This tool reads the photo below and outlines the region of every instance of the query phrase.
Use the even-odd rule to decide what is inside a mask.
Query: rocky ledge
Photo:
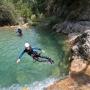
[[[69,59],[70,63],[70,69],[69,76],[67,77],[63,80],[58,81],[46,88],[46,90],[90,90],[90,30],[85,30],[83,33],[75,36],[69,40],[70,42],[71,48],[70,52],[71,50],[71,54]]]

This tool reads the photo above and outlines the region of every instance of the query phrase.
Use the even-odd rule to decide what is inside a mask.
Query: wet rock
[[[86,72],[89,71],[88,73],[83,72],[85,73],[81,72],[82,73],[73,73],[75,72],[70,73],[70,76],[63,80],[61,80],[56,82],[52,85],[51,85],[44,90],[90,90],[90,68],[88,68],[87,67]]]
[[[59,81],[55,83],[53,83],[55,84],[50,86],[45,90],[73,90],[73,86],[74,84],[73,79],[69,78],[66,78],[66,79]]]
[[[90,23],[89,21],[81,21],[75,22],[71,21],[73,22],[69,21],[65,21],[61,23],[59,23],[57,24],[52,27],[53,30],[57,32],[63,33],[64,34],[77,33],[83,33],[85,30],[90,29],[90,25],[89,27]]]
[[[74,45],[71,47],[72,59],[75,59],[72,57],[76,57],[86,60],[90,60],[90,30],[86,30],[83,34],[79,35],[73,42]]]

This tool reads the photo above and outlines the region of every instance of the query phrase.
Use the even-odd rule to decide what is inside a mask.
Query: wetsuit
[[[55,62],[52,60],[50,60],[52,59],[46,56],[41,56],[41,54],[36,52],[36,50],[40,50],[41,52],[41,49],[37,48],[30,48],[29,50],[25,49],[24,49],[22,53],[20,54],[19,59],[21,59],[21,57],[22,57],[24,53],[26,53],[31,56],[32,56],[33,59],[40,62],[46,62],[48,60],[51,64]],[[41,58],[48,59],[46,60],[39,60],[39,56]]]
[[[26,53],[31,56],[34,58],[32,59],[38,58],[36,57],[40,57],[40,53],[39,55],[36,51],[33,50],[42,50],[38,48],[30,48],[29,50],[25,49],[24,50],[21,54],[20,53],[19,59],[24,55],[22,54]]]
[[[22,36],[22,30],[18,28],[16,32],[17,34],[18,32],[19,36]]]

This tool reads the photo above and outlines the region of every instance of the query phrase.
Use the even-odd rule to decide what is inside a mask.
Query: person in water
[[[18,33],[18,36],[22,36],[23,35],[22,32],[21,28],[17,28],[16,33]]]
[[[51,63],[51,64],[55,62],[50,58],[45,56],[43,56],[35,50],[39,50],[43,52],[44,52],[46,51],[39,49],[41,48],[32,48],[29,43],[25,43],[25,48],[21,54],[20,55],[17,61],[17,63],[19,63],[21,59],[21,57],[22,57],[24,53],[26,53],[32,57],[33,59],[34,60],[40,62],[46,62],[47,61]],[[46,59],[46,61],[42,60],[38,60],[41,59],[39,58]]]

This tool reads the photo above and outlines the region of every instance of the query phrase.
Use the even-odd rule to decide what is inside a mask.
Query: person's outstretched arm
[[[17,63],[19,63],[21,59],[21,58],[25,52],[25,49],[20,55],[17,61]]]

